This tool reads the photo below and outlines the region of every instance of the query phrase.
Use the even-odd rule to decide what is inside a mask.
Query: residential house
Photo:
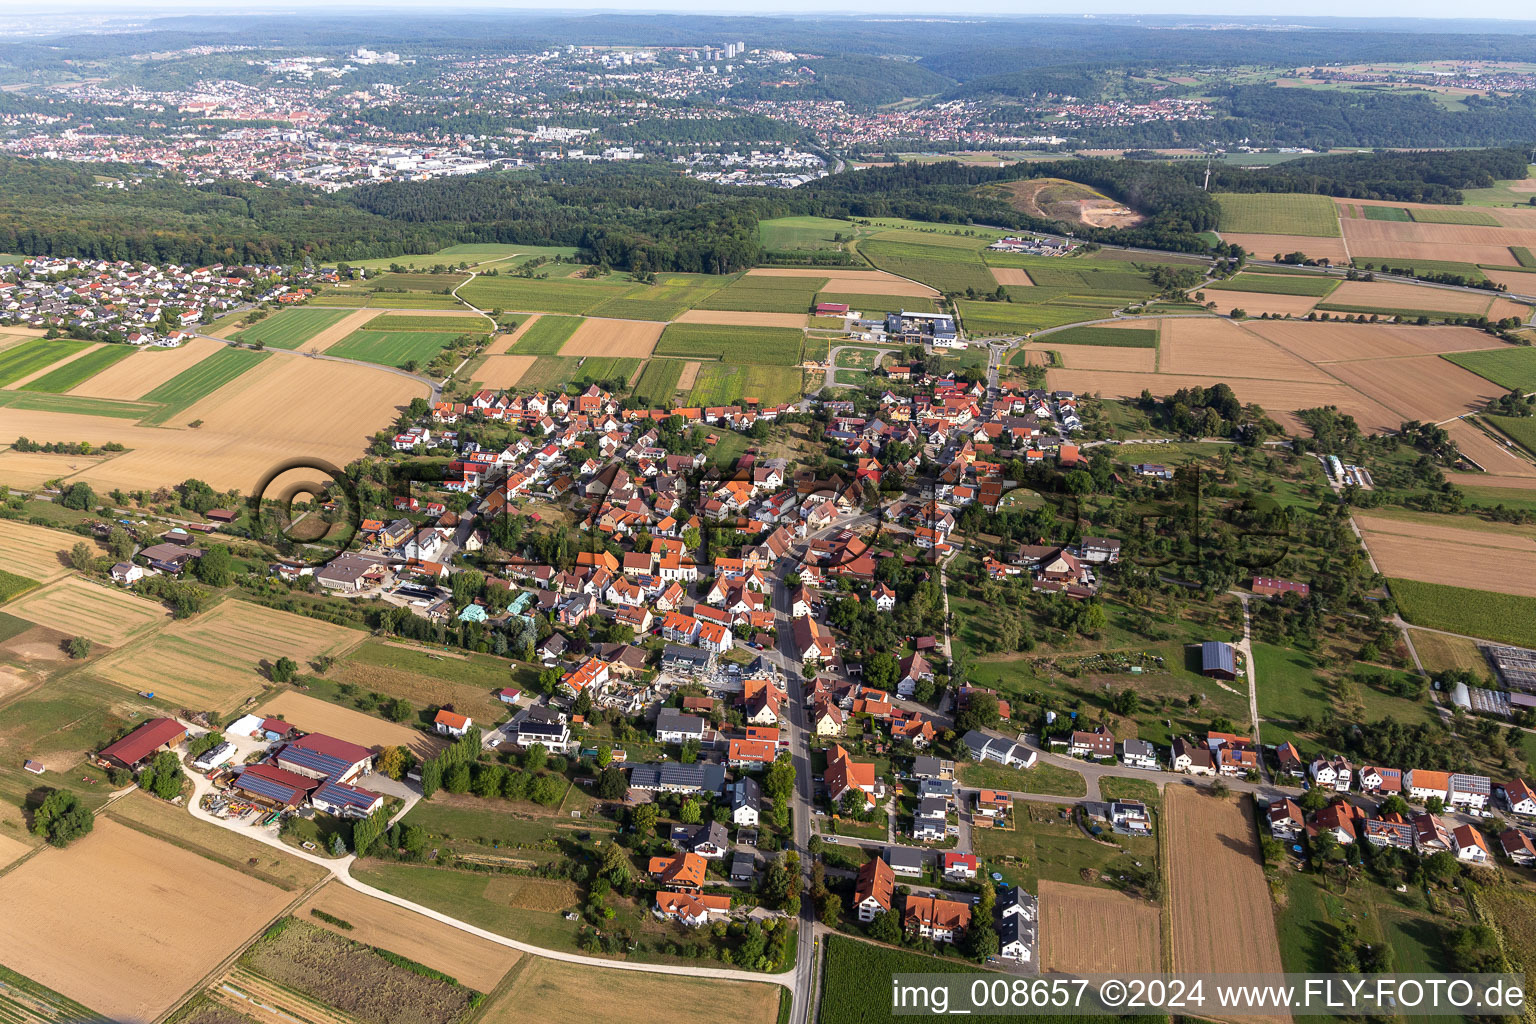
[[[942,854],[941,862],[944,876],[949,879],[962,880],[970,880],[976,878],[979,866],[977,857],[973,854],[965,854],[952,851],[947,851]]]
[[[1089,758],[1114,758],[1114,735],[1102,726],[1093,731],[1075,731],[1071,733],[1068,751],[1070,756]]]
[[[1299,806],[1292,800],[1287,797],[1279,797],[1269,804],[1267,814],[1271,835],[1276,839],[1287,842],[1294,841],[1305,830],[1305,821]]]
[[[1125,767],[1149,770],[1160,770],[1160,765],[1155,746],[1150,742],[1139,739],[1125,740],[1122,746],[1121,762]]]
[[[903,917],[904,928],[921,938],[936,942],[954,943],[970,924],[971,906],[967,903],[930,897],[908,896],[905,903]]]
[[[1354,769],[1344,757],[1319,757],[1313,761],[1309,767],[1309,774],[1316,785],[1342,792],[1349,792]]]
[[[727,829],[723,822],[715,821],[706,824],[673,826],[670,838],[674,848],[691,853],[706,859],[722,859],[729,851],[731,846]]]
[[[1402,793],[1403,783],[1403,772],[1399,769],[1374,766],[1361,766],[1357,772],[1357,778],[1362,792],[1374,794],[1398,795]]]
[[[682,713],[673,708],[663,708],[658,714],[655,727],[655,734],[658,742],[664,744],[682,744],[690,740],[703,741],[706,723],[702,717]]]
[[[729,790],[731,822],[738,826],[756,827],[760,819],[761,797],[759,784],[754,778],[745,777],[730,785]]]
[[[844,794],[856,791],[862,793],[866,808],[873,808],[879,796],[883,796],[883,789],[876,780],[874,763],[857,763],[841,745],[834,744],[827,752],[827,766],[824,777],[829,799],[834,806],[840,806]]]
[[[962,741],[973,760],[980,761],[990,760],[1005,766],[1031,768],[1038,761],[1038,754],[1012,741],[984,733],[978,730],[970,730],[963,736]]]
[[[1278,744],[1275,748],[1277,767],[1278,773],[1298,780],[1307,777],[1307,765],[1302,759],[1296,747],[1288,741]]]
[[[874,919],[877,914],[892,911],[895,878],[892,868],[885,860],[878,857],[866,862],[858,871],[854,889],[854,905],[857,909],[859,921],[866,923]]]
[[[1517,779],[1503,786],[1503,795],[1505,803],[1511,813],[1523,817],[1536,817],[1536,791],[1522,779]]]
[[[1434,853],[1453,849],[1453,837],[1439,817],[1433,814],[1424,813],[1415,817],[1412,822],[1415,832],[1415,846],[1420,855],[1427,856]]]
[[[1469,863],[1486,863],[1492,858],[1488,846],[1480,830],[1471,824],[1458,826],[1452,833],[1453,846],[1458,860]]]
[[[1500,833],[1499,840],[1504,854],[1514,863],[1521,866],[1530,867],[1536,864],[1536,847],[1529,836],[1515,828],[1509,828]]]
[[[1394,813],[1386,813],[1364,822],[1364,834],[1366,841],[1373,845],[1412,850],[1415,844],[1415,830],[1413,824]]]
[[[1170,766],[1172,771],[1193,775],[1214,776],[1216,772],[1213,756],[1207,747],[1189,742],[1180,736],[1174,739],[1171,748]]]
[[[472,726],[472,719],[445,708],[438,711],[434,718],[434,729],[439,734],[460,738],[467,734]]]

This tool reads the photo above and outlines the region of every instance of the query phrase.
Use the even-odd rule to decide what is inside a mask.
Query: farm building
[[[1235,649],[1229,644],[1220,642],[1208,641],[1201,644],[1201,674],[1207,677],[1228,680],[1235,680],[1237,676]]]
[[[1509,689],[1536,693],[1536,652],[1519,648],[1499,646],[1488,646],[1483,649],[1497,671],[1500,679]]]
[[[234,745],[228,742],[223,742],[198,756],[192,763],[193,767],[201,771],[207,771],[215,767],[230,763],[234,758],[236,751]]]
[[[315,790],[311,798],[312,804],[321,811],[341,817],[363,818],[383,807],[383,796],[345,783],[326,782]]]
[[[371,769],[372,754],[367,748],[323,734],[309,734],[290,743],[277,754],[276,763],[283,768],[314,779],[328,779],[334,782],[344,782]]]
[[[186,730],[181,724],[170,718],[155,718],[146,722],[128,735],[107,746],[98,755],[99,760],[106,764],[122,768],[133,769],[161,749],[174,746],[185,738]]]
[[[234,782],[233,786],[259,804],[275,807],[296,808],[304,802],[316,785],[315,780],[266,763],[258,763],[245,768]]]

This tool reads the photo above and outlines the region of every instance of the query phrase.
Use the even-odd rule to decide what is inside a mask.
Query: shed
[[[1201,644],[1201,672],[1204,676],[1226,680],[1236,680],[1237,674],[1234,648],[1228,643],[1208,641]]]

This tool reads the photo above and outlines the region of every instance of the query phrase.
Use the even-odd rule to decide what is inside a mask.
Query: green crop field
[[[282,309],[277,313],[244,328],[235,335],[235,339],[247,344],[260,343],[272,348],[295,349],[325,329],[339,322],[350,314],[346,311],[317,308]]]
[[[755,327],[725,327],[713,325],[673,323],[664,330],[654,350],[654,355],[696,359],[717,359],[732,362],[793,366],[801,362],[802,331],[791,328]]]
[[[971,235],[955,234],[950,232],[964,229],[953,229],[917,230],[904,228],[879,231],[871,236],[871,240],[880,243],[905,243],[978,252],[992,242],[997,236],[995,232]]]
[[[1536,269],[1536,254],[1533,254],[1530,248],[1521,246],[1512,246],[1508,248],[1520,267],[1527,268]]]
[[[90,342],[62,338],[54,339],[35,339],[0,352],[0,386],[8,385],[88,347]]]
[[[108,344],[57,368],[25,385],[21,390],[57,394],[61,394],[68,391],[121,360],[134,353],[135,349],[128,345]]]
[[[489,323],[482,318],[470,316],[444,316],[385,313],[375,317],[366,323],[367,329],[378,331],[452,331],[456,333],[490,333]]]
[[[514,355],[556,355],[564,344],[583,322],[583,318],[572,316],[544,315],[534,322],[509,350]]]
[[[1158,340],[1158,331],[1155,325],[1149,329],[1129,328],[1124,329],[1099,326],[1072,327],[1045,335],[1050,344],[1072,344],[1140,348],[1155,348]]]
[[[1409,211],[1414,221],[1420,223],[1498,227],[1499,223],[1492,215],[1483,210],[1448,207],[1415,208]]]
[[[654,285],[636,285],[628,292],[602,303],[591,310],[591,315],[621,319],[668,321],[695,307],[728,283],[730,278],[722,276],[687,274],[661,274]]]
[[[76,396],[65,394],[52,394],[18,390],[14,391],[0,391],[0,408],[12,408],[20,410],[52,412],[138,420],[160,410],[160,406],[146,402],[129,402]]]
[[[1206,290],[1227,290],[1298,296],[1325,296],[1337,288],[1338,280],[1317,276],[1297,276],[1265,275],[1241,273],[1228,280],[1215,282],[1205,286]]]
[[[496,265],[512,267],[538,256],[573,256],[577,250],[571,247],[531,246],[493,243],[467,243],[449,247],[430,254],[415,254],[364,260],[346,261],[350,267],[386,272],[393,265],[419,270],[466,263],[473,265],[495,261]]]
[[[1246,193],[1219,193],[1214,196],[1221,208],[1220,231],[1227,232],[1329,237],[1338,237],[1340,233],[1337,213],[1331,198],[1325,196],[1301,194]]]
[[[1080,260],[1067,261],[1058,259],[1051,264],[1026,268],[1037,287],[1063,289],[1076,294],[1135,297],[1148,296],[1156,292],[1147,276],[1122,264],[1092,265]]]
[[[1525,392],[1536,391],[1536,348],[1524,346],[1512,346],[1496,349],[1446,354],[1444,358],[1507,389]]]
[[[37,581],[0,569],[0,605],[40,585]],[[22,623],[24,628],[31,624]],[[12,619],[12,623],[22,621]]]
[[[1413,220],[1406,209],[1395,207],[1373,206],[1363,206],[1365,219],[1381,221],[1402,222],[1408,222]]]
[[[699,301],[695,308],[722,311],[746,311],[792,313],[808,313],[816,295],[827,283],[826,278],[806,277],[744,276]]]
[[[1109,318],[1119,304],[1102,298],[1074,296],[1052,289],[1009,287],[1008,294],[1027,297],[1009,302],[959,300],[958,305],[965,330],[971,335],[992,335],[1026,333],[1075,323]]]
[[[814,297],[817,303],[825,302],[844,303],[852,310],[862,312],[868,316],[872,313],[898,312],[904,310],[916,312],[939,312],[938,307],[934,300],[925,296],[870,295],[830,292],[820,292]]]
[[[928,236],[920,233],[902,232],[924,239],[924,243],[873,239],[859,243],[859,251],[878,268],[900,276],[919,281],[946,293],[965,293],[968,289],[980,293],[994,292],[998,284],[975,248],[929,244],[929,239],[943,236]]]
[[[1536,598],[1392,578],[1387,582],[1404,618],[1412,624],[1527,647],[1536,646]]]
[[[479,308],[571,314],[585,314],[595,307],[619,296],[631,286],[628,282],[605,279],[597,280],[557,278],[541,280],[502,275],[490,277],[481,275],[458,292],[463,299]]]
[[[640,368],[642,360],[630,357],[612,357],[592,356],[585,359],[573,370],[570,382],[577,384],[600,383],[606,381],[620,381],[626,386]]]
[[[465,309],[464,305],[452,296],[424,293],[408,293],[378,292],[372,294],[363,305],[372,308],[386,308],[416,310],[436,310]]]
[[[1536,418],[1530,417],[1490,416],[1485,417],[1490,423],[1519,444],[1529,453],[1536,455]]]
[[[468,280],[470,275],[463,273],[422,273],[405,272],[401,273],[386,273],[371,277],[360,283],[354,282],[354,287],[359,287],[365,290],[378,291],[385,290],[436,294],[452,289]]]
[[[687,405],[704,407],[731,405],[746,397],[756,398],[768,406],[797,400],[801,394],[802,374],[797,367],[723,362],[706,362],[701,366],[693,387],[687,397]]]
[[[577,359],[554,356],[539,356],[518,381],[518,390],[527,392],[543,390],[551,390],[569,383],[576,368]]]
[[[858,231],[857,227],[849,221],[807,216],[803,217],[784,217],[759,222],[759,243],[762,249],[769,251],[836,251],[843,248],[842,244],[833,241],[834,235],[840,234],[845,238],[850,238]]]
[[[647,407],[667,407],[672,404],[684,363],[683,359],[657,358],[649,361],[631,396]]]
[[[149,424],[160,424],[236,378],[272,355],[268,352],[259,352],[226,347],[215,352],[143,396],[141,401],[161,404],[163,408],[144,421]]]
[[[327,356],[353,359],[401,368],[411,362],[424,367],[448,344],[458,337],[458,332],[402,331],[375,331],[364,328],[357,330],[327,350]]]

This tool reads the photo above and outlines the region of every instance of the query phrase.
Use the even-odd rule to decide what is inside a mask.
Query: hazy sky
[[[328,0],[325,9],[377,10],[381,7],[449,10],[597,10],[642,13],[666,11],[712,14],[842,13],[920,15],[995,14],[1057,14],[1069,16],[1096,13],[1266,16],[1281,19],[1290,16],[1477,18],[1536,20],[1536,7],[1528,0],[1485,0],[1475,5],[1448,4],[1443,0],[1354,0],[1346,5],[1335,0],[1290,0],[1278,4],[1270,0],[1059,0],[819,0],[642,0],[632,3],[598,0],[432,0]],[[250,7],[234,7],[221,0],[0,0],[0,19],[33,11],[55,13],[90,11],[129,17],[144,12],[272,13],[315,8],[309,4],[276,0]]]

